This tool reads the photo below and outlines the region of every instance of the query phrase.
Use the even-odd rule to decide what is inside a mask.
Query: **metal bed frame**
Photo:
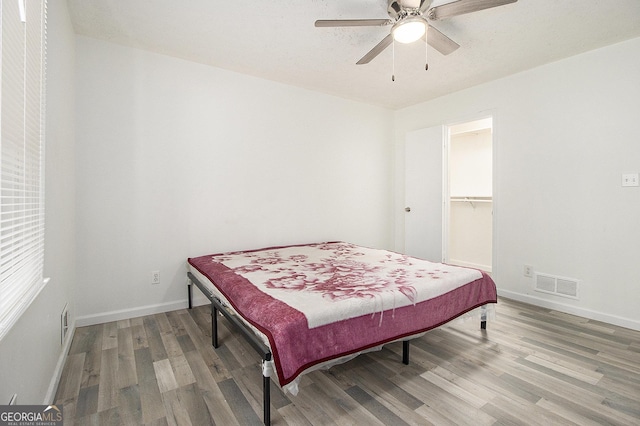
[[[192,310],[192,283],[198,287],[211,303],[212,331],[212,345],[215,349],[219,347],[218,341],[217,320],[218,312],[225,316],[245,337],[248,342],[261,357],[263,365],[272,359],[272,355],[271,351],[253,332],[225,307],[219,299],[190,272],[186,272],[189,280],[188,286],[188,308]],[[263,374],[263,421],[265,425],[270,425],[270,377]],[[410,340],[403,340],[402,364],[409,365]],[[486,329],[486,313],[483,308],[481,319],[481,329]]]

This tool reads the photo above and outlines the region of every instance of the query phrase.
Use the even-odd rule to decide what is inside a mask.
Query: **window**
[[[44,246],[44,92],[46,57],[46,0],[1,0],[0,5],[1,30],[0,39],[0,270],[0,340],[4,337],[20,316],[35,298],[44,285],[43,274]]]

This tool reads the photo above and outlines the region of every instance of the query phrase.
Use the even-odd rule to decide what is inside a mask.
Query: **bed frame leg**
[[[270,377],[263,376],[263,414],[264,424],[268,426],[270,423]]]
[[[403,348],[402,363],[406,365],[410,364],[409,363],[409,357],[410,341],[406,340],[407,341],[403,341]]]
[[[188,308],[191,309],[192,309],[192,285],[190,281],[187,286],[188,288]]]
[[[212,303],[211,307],[212,325],[212,345],[214,348],[218,348],[218,335],[217,331],[218,329],[217,324],[218,310]]]
[[[483,305],[481,308],[481,318],[480,316],[481,322],[481,329],[484,330],[486,329],[487,313],[487,305]]]

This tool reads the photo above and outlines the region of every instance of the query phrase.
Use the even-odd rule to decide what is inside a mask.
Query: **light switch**
[[[623,174],[622,175],[622,186],[624,187],[628,187],[639,186],[639,173],[625,173]]]

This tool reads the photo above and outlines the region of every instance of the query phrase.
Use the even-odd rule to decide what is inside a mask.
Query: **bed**
[[[497,298],[495,283],[486,273],[473,269],[432,262],[389,251],[364,247],[343,241],[274,247],[202,256],[188,259],[189,294],[189,309],[192,305],[192,284],[196,285],[212,303],[212,345],[218,348],[217,319],[219,311],[243,333],[262,358],[264,424],[270,424],[270,376],[287,392],[297,393],[299,379],[303,374],[349,360],[361,353],[379,349],[390,342],[403,341],[403,363],[409,363],[409,341],[432,329],[462,316],[479,312],[482,329],[486,327],[486,321]]]

